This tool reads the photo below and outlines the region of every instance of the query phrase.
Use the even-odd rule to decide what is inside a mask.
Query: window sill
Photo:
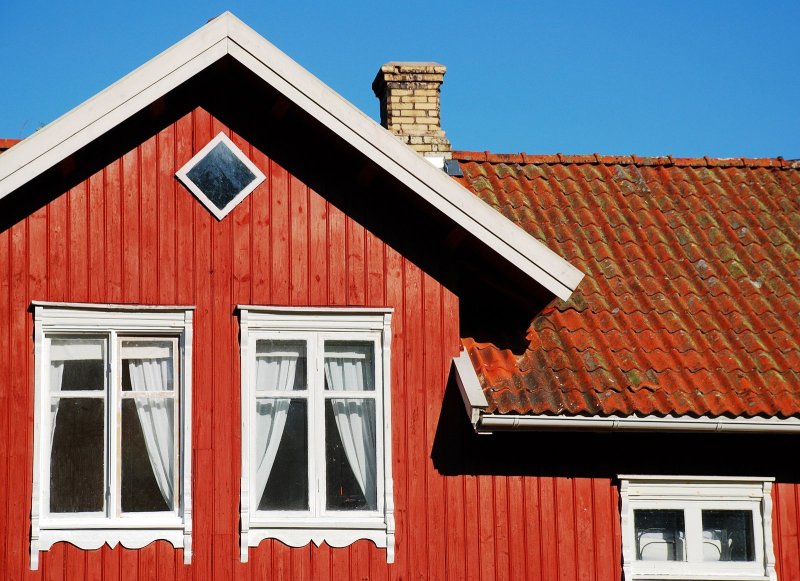
[[[100,528],[96,526],[81,528],[55,528],[50,523],[47,528],[41,526],[37,536],[33,536],[31,542],[31,569],[38,569],[39,552],[49,550],[56,542],[67,542],[81,549],[88,550],[96,550],[106,544],[111,548],[121,545],[128,549],[140,549],[153,542],[160,540],[168,541],[175,549],[184,548],[184,562],[188,565],[191,561],[191,536],[182,525],[162,528],[152,528],[152,522],[149,528],[128,527],[124,528]]]

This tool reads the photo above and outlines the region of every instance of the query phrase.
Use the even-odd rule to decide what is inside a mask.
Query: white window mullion
[[[318,335],[309,340],[310,351],[309,360],[310,375],[309,380],[309,410],[314,410],[309,420],[310,431],[309,436],[309,459],[311,463],[310,478],[313,488],[314,499],[310,506],[314,517],[319,517],[324,509],[326,492],[325,481],[325,425],[324,400],[320,395],[324,393],[323,340]]]
[[[690,505],[684,510],[686,542],[687,561],[693,563],[699,563],[703,562],[703,549],[702,520],[701,507],[698,505]]]
[[[109,517],[113,519],[119,518],[120,512],[119,490],[120,464],[119,460],[120,442],[121,379],[122,375],[121,362],[119,358],[119,346],[117,333],[112,330],[108,340],[108,359],[106,363],[106,400],[107,412],[106,457],[108,465],[106,472],[107,484],[106,510]]]

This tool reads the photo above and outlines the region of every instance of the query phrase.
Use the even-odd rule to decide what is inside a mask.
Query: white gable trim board
[[[108,88],[5,152],[0,160],[0,200],[121,123],[225,56],[230,55],[423,199],[433,207],[470,233],[509,263],[562,299],[567,300],[584,275],[565,260],[479,199],[443,172],[437,169],[230,13],[226,12]]]

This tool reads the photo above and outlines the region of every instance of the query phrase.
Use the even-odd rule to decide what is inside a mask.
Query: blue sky
[[[442,93],[443,126],[456,149],[488,150],[499,153],[586,153],[728,157],[735,156],[800,158],[800,1],[609,2],[390,2],[232,1],[158,2],[147,0],[117,4],[76,0],[70,3],[6,0],[0,8],[0,137],[23,138],[96,93],[225,10],[229,10],[372,117],[378,116],[378,106],[369,86],[381,63],[392,60],[435,60],[449,67]]]

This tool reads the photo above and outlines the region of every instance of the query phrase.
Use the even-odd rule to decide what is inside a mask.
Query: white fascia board
[[[453,358],[454,369],[456,381],[472,425],[476,426],[481,417],[481,413],[488,407],[488,402],[480,384],[477,374],[466,350],[462,350],[459,356]]]
[[[751,418],[741,417],[732,418],[720,417],[656,416],[590,416],[508,415],[483,413],[476,424],[476,431],[480,433],[506,431],[586,431],[591,432],[622,431],[639,432],[650,431],[673,432],[738,432],[761,433],[800,433],[800,418],[767,418],[755,417]]]
[[[0,159],[0,199],[75,152],[226,55],[230,55],[371,160],[514,266],[562,299],[567,300],[583,277],[583,273],[478,198],[443,172],[437,169],[230,13],[226,12],[113,85],[7,151]]]

